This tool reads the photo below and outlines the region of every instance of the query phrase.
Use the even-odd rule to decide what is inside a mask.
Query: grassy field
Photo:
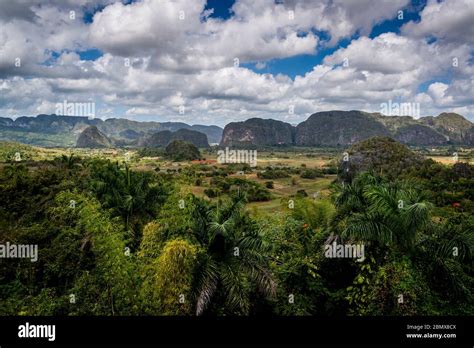
[[[467,163],[474,164],[474,158],[470,157],[471,158],[459,157],[457,159],[453,156],[428,156],[426,157],[434,160],[434,161],[442,163],[447,165],[451,165],[455,163],[460,160]]]
[[[294,198],[298,191],[303,191],[310,197],[317,199],[326,198],[329,194],[329,187],[336,177],[335,175],[327,175],[313,179],[305,179],[294,173],[289,177],[269,180],[260,178],[256,174],[266,168],[271,167],[309,169],[334,165],[344,150],[339,149],[301,149],[301,153],[295,149],[288,150],[258,151],[258,166],[244,172],[232,172],[228,178],[240,178],[257,183],[264,187],[268,181],[273,181],[273,188],[268,189],[271,194],[271,200],[260,202],[250,202],[245,208],[253,214],[259,214],[272,215],[286,208],[290,199]],[[4,165],[15,158],[15,154],[20,153],[21,161],[44,161],[51,160],[57,157],[73,155],[84,158],[102,158],[129,164],[132,169],[140,171],[171,172],[177,172],[195,164],[190,162],[173,162],[159,156],[155,157],[140,157],[136,149],[89,149],[67,148],[45,148],[20,144],[12,142],[0,142],[0,165]],[[457,156],[449,155],[451,149],[441,148],[439,149],[414,149],[427,157],[447,165],[452,165],[457,160],[473,163],[472,149],[458,149]],[[183,195],[190,193],[202,198],[215,200],[219,198],[208,198],[204,190],[212,187],[211,178],[205,176],[199,186],[183,181],[179,181],[180,190]],[[224,169],[227,165],[218,163],[204,164],[210,170]],[[202,152],[203,156],[209,160],[217,158],[215,151],[207,150]]]
[[[270,215],[278,211],[281,211],[287,207],[289,200],[294,198],[298,190],[304,190],[308,195],[314,199],[319,199],[328,197],[330,184],[335,180],[336,175],[328,175],[323,178],[309,179],[303,179],[296,175],[293,175],[289,178],[273,179],[274,188],[269,190],[272,195],[272,200],[261,202],[251,202],[246,205],[246,209],[252,213],[268,214]],[[179,186],[183,195],[190,193],[205,199],[209,199],[204,192],[210,185],[210,180],[206,179],[201,186],[187,185],[183,184]],[[229,177],[235,177],[244,178],[247,180],[254,181],[263,185],[269,180],[257,178],[256,173],[242,175],[232,175]]]
[[[115,161],[129,161],[133,167],[142,170],[154,169],[159,165],[164,168],[174,168],[188,165],[191,163],[173,163],[160,157],[139,157],[135,149],[118,148],[116,149],[83,149],[71,147],[67,148],[47,148],[22,144],[21,143],[0,141],[0,162],[6,162],[8,155],[12,156],[17,152],[24,154],[23,159],[28,159],[36,161],[45,160],[50,160],[59,156],[73,154],[80,157],[87,158],[95,157],[102,158],[106,158]],[[258,167],[264,167],[271,166],[294,167],[305,166],[309,168],[321,167],[329,164],[342,154],[346,150],[342,149],[336,149],[302,148],[300,152],[293,148],[292,151],[283,150],[263,151],[258,151]],[[415,147],[413,150],[422,154],[426,157],[444,164],[454,164],[456,159],[465,162],[474,164],[474,149],[470,148],[461,148],[453,150],[445,147],[440,148],[426,149],[422,150]],[[215,151],[204,151],[204,156],[209,159],[216,159],[217,155]],[[453,154],[456,153],[457,157]]]

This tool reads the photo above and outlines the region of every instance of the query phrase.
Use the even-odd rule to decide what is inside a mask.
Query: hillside
[[[15,120],[0,117],[0,140],[17,142],[48,147],[70,147],[75,145],[80,134],[89,126],[95,126],[103,135],[114,140],[115,146],[137,146],[163,147],[173,140],[182,140],[189,141],[199,147],[206,147],[210,144],[218,143],[222,146],[239,147],[284,146],[320,146],[324,147],[347,146],[374,136],[387,136],[408,145],[420,146],[460,145],[474,146],[474,124],[462,116],[454,113],[443,113],[436,117],[432,116],[415,119],[409,116],[385,116],[381,114],[353,110],[351,111],[324,111],[313,114],[306,120],[300,123],[296,127],[288,123],[271,119],[252,118],[241,122],[232,122],[226,125],[224,129],[216,126],[195,125],[191,126],[180,122],[141,122],[124,119],[111,118],[104,121],[100,119],[90,119],[86,117],[46,115],[34,117],[20,117]]]
[[[349,145],[374,136],[389,136],[390,132],[383,124],[375,120],[365,113],[358,111],[331,111],[329,112],[321,112],[313,114],[305,121],[299,124],[296,128],[296,145],[309,146],[332,146]]]
[[[443,145],[447,144],[447,138],[433,129],[423,125],[417,124],[412,125],[402,126],[393,134],[393,138],[405,144],[418,145]]]
[[[305,121],[294,127],[288,123],[272,120],[251,119],[244,122],[236,122],[228,124],[224,130],[221,146],[268,146],[279,145],[316,146],[348,146],[375,136],[381,136],[390,137],[407,145],[422,146],[436,146],[453,144],[466,145],[470,146],[474,145],[474,125],[459,114],[441,114],[436,117],[426,117],[417,120],[409,116],[385,116],[379,113],[370,113],[353,110],[351,111],[331,111],[319,112],[312,115]]]
[[[259,146],[268,145],[272,146],[279,145],[290,145],[294,143],[294,127],[287,123],[271,119],[265,119],[254,118],[241,122],[233,122],[228,124],[224,129],[220,146],[243,146],[254,145]]]
[[[35,117],[20,117],[14,120],[0,116],[0,140],[12,141],[16,141],[28,144],[50,147],[67,147],[74,146],[80,133],[89,126],[96,126],[98,130],[108,137],[116,140],[118,145],[132,145],[138,138],[161,131],[168,130],[172,132],[176,132],[180,129],[187,129],[205,133],[211,143],[219,143],[222,132],[222,128],[216,126],[196,125],[192,126],[184,123],[176,122],[141,122],[125,119],[112,118],[104,121],[98,118],[90,119],[86,117],[73,116],[39,115]]]
[[[458,114],[454,113],[443,113],[436,117],[430,116],[421,118],[420,121],[440,133],[446,136],[449,141],[456,143],[462,143],[472,145],[474,145],[474,128],[473,124],[462,116]]]
[[[387,137],[374,137],[369,139],[359,142],[350,147],[339,162],[339,174],[342,180],[350,181],[359,173],[365,171],[373,171],[377,173],[383,173],[392,178],[398,175],[409,167],[418,166],[422,163],[423,157],[411,151],[407,146]]]
[[[194,145],[199,148],[205,148],[209,147],[207,136],[203,133],[197,131],[186,129],[180,129],[174,132],[167,130],[155,133],[139,139],[138,145],[144,147],[150,147],[154,148],[159,147],[165,147],[171,142],[177,140],[186,141]]]
[[[169,159],[173,161],[188,161],[197,160],[201,158],[201,156],[198,148],[191,143],[181,140],[172,140],[166,147],[165,152],[165,156]]]
[[[101,132],[97,128],[96,126],[89,126],[81,132],[76,143],[76,147],[81,148],[104,148],[111,147],[113,144],[111,140]]]

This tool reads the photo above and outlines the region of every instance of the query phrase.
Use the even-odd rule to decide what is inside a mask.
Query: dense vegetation
[[[196,146],[191,143],[181,140],[174,140],[168,144],[165,149],[165,156],[174,161],[178,161],[195,160],[200,159],[201,156],[199,150]]]
[[[391,315],[474,315],[472,257],[473,253],[474,167],[463,162],[448,166],[426,159],[400,171],[395,164],[378,163],[383,170],[358,169],[343,179],[343,170],[331,186],[328,196],[308,197],[302,192],[281,202],[281,210],[265,215],[252,215],[246,207],[251,202],[261,202],[271,198],[275,180],[295,175],[308,180],[320,180],[323,170],[298,167],[277,169],[257,167],[258,176],[266,180],[265,185],[249,179],[232,175],[235,171],[253,173],[246,164],[217,167],[200,164],[178,169],[174,172],[132,170],[128,163],[95,158],[85,159],[70,155],[48,161],[24,162],[8,161],[0,169],[0,243],[35,244],[39,246],[38,262],[27,259],[0,259],[0,315],[9,315]],[[335,242],[365,244],[365,259],[360,262],[353,258],[327,258],[324,246]],[[208,198],[182,192],[181,187],[187,185],[200,188],[205,182]],[[368,143],[362,152],[371,153]],[[349,156],[358,157],[351,149]]]

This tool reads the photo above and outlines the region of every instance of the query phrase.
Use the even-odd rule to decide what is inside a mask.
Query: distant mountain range
[[[218,143],[222,146],[238,147],[287,145],[292,146],[347,146],[375,136],[387,136],[407,145],[430,146],[453,144],[474,146],[474,124],[457,113],[443,113],[435,117],[430,116],[417,119],[407,116],[385,116],[379,113],[370,113],[354,110],[352,111],[333,111],[319,112],[312,115],[305,121],[295,126],[284,122],[271,119],[252,118],[242,122],[233,122],[226,125],[224,130],[217,126],[194,125],[178,122],[141,122],[116,118],[104,120],[73,116],[41,115],[34,117],[20,117],[14,120],[0,117],[0,140],[16,141],[23,143],[49,147],[94,147],[123,146],[164,147],[173,140],[183,140],[191,142],[199,147],[207,147],[209,143]]]
[[[0,117],[0,140],[4,140],[17,141],[22,143],[50,147],[71,147],[75,146],[80,134],[90,126],[94,126],[113,143],[118,146],[129,145],[136,145],[141,139],[146,138],[155,133],[165,131],[175,132],[181,129],[193,130],[205,134],[207,138],[206,142],[213,143],[220,143],[223,129],[217,126],[195,125],[189,125],[185,123],[177,122],[141,122],[124,119],[111,118],[104,121],[97,118],[90,119],[87,117],[47,115],[42,114],[35,117],[20,117],[14,120],[8,118]]]
[[[379,113],[371,113],[355,111],[335,111],[319,112],[312,115],[305,121],[295,126],[277,120],[252,118],[243,122],[236,122],[230,123],[225,126],[220,146],[265,146],[286,145],[309,146],[347,146],[375,136],[386,136],[408,145],[430,146],[451,144],[474,145],[474,125],[462,116],[454,113],[443,113],[436,117],[424,117],[417,119],[407,116],[385,116]]]

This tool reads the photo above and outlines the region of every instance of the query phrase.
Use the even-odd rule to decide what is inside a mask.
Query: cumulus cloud
[[[183,71],[220,68],[232,65],[235,58],[242,62],[255,62],[298,55],[315,53],[319,41],[312,29],[329,32],[332,45],[342,38],[350,36],[358,30],[368,34],[373,25],[385,19],[396,17],[397,11],[407,5],[408,0],[379,1],[378,6],[370,6],[370,0],[328,1],[288,1],[278,4],[271,0],[252,1],[248,0],[237,1],[232,7],[233,17],[225,21],[208,17],[204,10],[206,1],[202,0],[190,2],[185,0],[161,1],[145,0],[129,5],[118,3],[109,6],[95,15],[90,32],[91,42],[98,47],[115,55],[136,57],[147,55],[152,57],[150,66],[156,69],[179,70]]]
[[[119,1],[48,1],[41,5],[22,0],[17,2],[1,2],[3,13],[0,18],[0,113],[5,116],[54,112],[54,105],[63,100],[77,101],[96,100],[102,106],[96,109],[106,115],[131,117],[148,115],[165,119],[218,124],[255,117],[269,117],[295,123],[318,111],[332,109],[360,109],[380,112],[380,104],[392,100],[420,103],[423,114],[436,114],[443,111],[461,111],[467,116],[473,116],[473,89],[472,38],[469,27],[461,33],[457,22],[466,24],[466,13],[470,14],[474,6],[469,1],[429,2],[420,13],[420,21],[406,23],[399,34],[388,32],[372,38],[368,36],[375,24],[395,17],[410,4],[408,0],[387,1],[359,0],[285,1],[281,3],[270,0],[237,0],[232,8],[232,16],[225,20],[209,16],[211,11],[205,11],[206,1],[164,0],[144,0],[126,5]],[[270,61],[306,54],[317,54],[320,48],[335,47],[332,52],[305,74],[292,79],[285,75],[267,73]],[[104,54],[96,60],[82,60],[78,50],[99,49]],[[82,21],[84,14],[97,6],[101,9],[92,17],[92,24]],[[337,41],[355,36],[345,47],[337,48]],[[255,71],[245,67],[247,63],[256,63]],[[22,59],[19,67],[14,65],[18,56]],[[70,19],[70,11],[75,11],[75,19]],[[419,91],[422,84],[426,84],[426,90]]]
[[[426,36],[434,37],[444,41],[462,43],[474,43],[474,27],[473,23],[474,13],[474,6],[472,0],[463,0],[445,1],[441,2],[434,0],[428,0],[427,4],[420,14],[421,20],[418,22],[408,22],[402,29],[404,34],[416,37],[422,38]]]

